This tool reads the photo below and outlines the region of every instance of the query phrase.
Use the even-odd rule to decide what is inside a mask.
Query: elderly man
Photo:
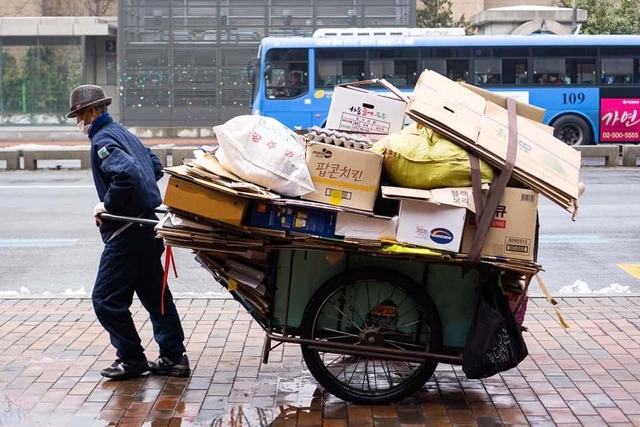
[[[134,217],[157,219],[153,210],[163,202],[156,182],[163,176],[161,161],[140,140],[118,123],[114,122],[107,109],[113,98],[107,97],[102,87],[94,85],[82,85],[71,91],[69,118],[76,118],[78,126],[91,140],[91,164],[95,186],[100,200],[94,210],[95,220],[105,244],[92,294],[93,306],[98,319],[109,334],[111,342],[117,352],[117,361],[100,372],[104,377],[120,380],[136,377],[148,371],[159,374],[177,376],[190,376],[189,362],[185,353],[183,328],[169,289],[162,290],[163,274],[161,255],[164,250],[163,242],[155,237],[153,228],[103,220],[99,215],[106,213]],[[155,339],[160,349],[160,357],[154,362],[148,363],[129,309],[135,292],[149,314]]]

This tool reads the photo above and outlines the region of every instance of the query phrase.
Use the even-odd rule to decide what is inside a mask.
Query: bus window
[[[272,49],[266,53],[265,82],[266,97],[271,98],[293,98],[301,96],[308,92],[308,50],[304,49]]]
[[[502,69],[501,59],[495,58],[490,59],[475,59],[475,83],[481,85],[495,85],[501,83]]]
[[[533,63],[533,83],[537,85],[562,84],[567,83],[567,79],[565,71],[565,59],[559,58],[534,58]]]
[[[596,85],[596,58],[566,58],[566,75],[565,82],[570,84],[583,85]]]
[[[422,70],[428,69],[439,73],[457,82],[469,82],[469,60],[465,59],[426,59],[422,61]]]
[[[422,70],[432,70],[438,73],[447,76],[446,65],[446,59],[427,59],[422,61]]]
[[[446,62],[447,70],[446,68],[447,75],[450,79],[459,82],[469,82],[469,72],[470,68],[468,59],[448,59]]]
[[[365,79],[365,65],[366,51],[358,49],[346,49],[342,50],[334,49],[316,49],[317,74],[316,81],[316,87],[321,88],[330,88],[338,84],[360,81]]]
[[[611,84],[631,84],[634,80],[634,59],[630,58],[601,58],[601,83],[606,85]]]
[[[382,48],[377,49],[369,49],[368,53],[369,63],[369,74],[371,79],[380,78],[384,78],[396,87],[414,87],[417,79],[417,64],[418,50],[413,48],[396,49]]]
[[[502,83],[508,85],[524,85],[528,84],[528,59],[502,59]]]

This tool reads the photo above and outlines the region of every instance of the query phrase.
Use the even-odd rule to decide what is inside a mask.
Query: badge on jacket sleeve
[[[98,151],[98,155],[101,160],[103,160],[107,157],[108,157],[110,153],[108,151],[106,148],[107,147],[103,147]]]

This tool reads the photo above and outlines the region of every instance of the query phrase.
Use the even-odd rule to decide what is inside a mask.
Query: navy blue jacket
[[[154,209],[162,203],[161,195],[156,181],[163,176],[161,160],[135,136],[121,125],[113,120],[109,113],[105,113],[94,120],[89,130],[89,137],[91,141],[91,164],[94,181],[99,198],[104,204],[107,211],[115,215],[150,218],[155,218]],[[99,228],[104,242],[115,230],[121,227],[125,223],[105,220]]]

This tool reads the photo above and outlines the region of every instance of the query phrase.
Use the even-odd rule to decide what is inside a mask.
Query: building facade
[[[260,41],[264,36],[310,36],[317,28],[336,27],[404,27],[415,26],[416,0],[154,0],[120,0],[118,15],[118,43],[120,103],[121,121],[128,126],[146,128],[202,128],[221,123],[237,115],[250,113],[250,86],[247,75],[247,63],[257,55]]]
[[[0,125],[67,125],[73,122],[65,118],[68,107],[69,91],[81,83],[113,84],[106,89],[111,93],[117,92],[115,76],[117,72],[116,49],[116,0],[1,0],[0,5]],[[112,18],[97,18],[95,14],[113,14]],[[115,104],[114,113],[119,113]]]

